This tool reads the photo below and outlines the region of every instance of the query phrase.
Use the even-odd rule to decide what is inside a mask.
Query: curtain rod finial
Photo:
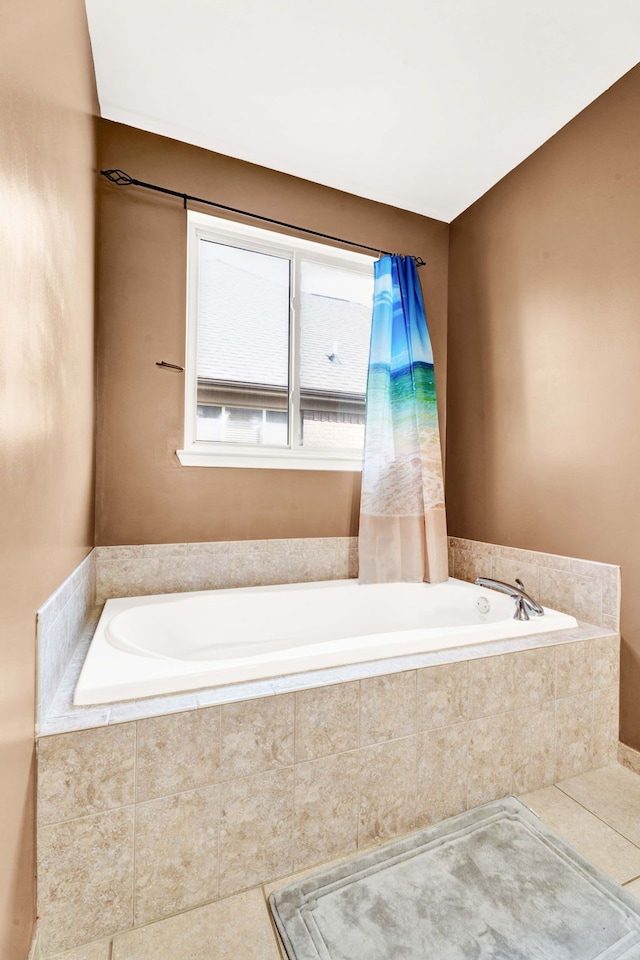
[[[109,170],[101,170],[100,174],[116,185],[131,185],[134,179],[120,169],[111,169]]]

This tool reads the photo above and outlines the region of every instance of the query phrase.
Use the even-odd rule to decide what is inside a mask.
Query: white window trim
[[[175,453],[183,466],[233,467],[267,469],[285,469],[360,472],[362,468],[362,452],[353,450],[306,450],[302,447],[248,446],[196,439],[197,400],[197,325],[198,287],[198,240],[204,238],[219,242],[242,243],[246,248],[287,257],[295,250],[313,256],[313,260],[339,267],[348,264],[351,269],[360,269],[363,274],[370,274],[375,257],[343,250],[312,241],[286,236],[268,230],[215,217],[195,211],[188,211],[187,272],[187,300],[184,447]],[[292,326],[291,333],[292,346],[290,355],[297,351],[299,331]],[[295,367],[290,373],[290,405],[295,395],[294,377],[298,375]],[[296,300],[300,277],[292,276],[292,304]],[[290,430],[299,430],[297,411],[292,408]]]

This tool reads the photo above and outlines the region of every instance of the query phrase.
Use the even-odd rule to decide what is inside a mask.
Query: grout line
[[[134,757],[133,780],[133,796],[134,800],[133,811],[132,861],[132,927],[135,926],[136,916],[136,853],[137,799],[137,785],[138,773],[137,769],[138,751],[138,725],[136,721],[134,725]]]
[[[357,759],[358,763],[357,778],[357,787],[356,791],[357,803],[356,843],[356,850],[360,850],[361,832],[361,823],[362,819],[361,814],[362,792],[362,757],[360,753],[361,747],[362,715],[362,680],[358,680],[358,710],[357,733],[357,748],[358,752]]]
[[[217,887],[216,894],[218,899],[220,895],[221,859],[221,843],[222,821],[222,787],[220,782],[220,778],[222,758],[222,711],[219,706],[217,709],[218,725],[218,740],[217,747],[218,761],[217,766],[218,780],[217,784],[218,790],[217,829],[217,842],[216,846],[217,862]]]
[[[416,829],[419,817],[418,808],[420,800],[419,795],[418,757],[419,750],[418,745],[418,739],[420,735],[418,720],[418,669],[414,669],[415,681],[415,723],[414,764],[413,811],[414,829]]]
[[[570,794],[566,792],[559,783],[555,783],[554,786],[559,790],[567,797],[577,804],[614,832],[633,846],[640,850],[640,845],[632,840],[594,811],[588,807],[582,802],[578,800]]]
[[[135,802],[131,802],[103,809],[73,817],[67,819],[42,822],[38,825],[39,829],[47,829],[51,827],[56,827],[60,825],[74,823],[78,821],[84,821],[98,817],[105,816],[118,811],[126,810],[130,808],[135,808]]]
[[[554,697],[553,704],[553,780],[555,785],[557,775],[558,757],[559,751],[558,738],[559,730],[557,718],[558,702],[557,697]],[[556,676],[557,656],[554,652],[554,695],[556,690]]]

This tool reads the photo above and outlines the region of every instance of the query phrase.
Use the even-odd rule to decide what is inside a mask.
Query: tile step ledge
[[[631,747],[619,741],[618,748],[618,762],[635,773],[640,774],[640,752]]]

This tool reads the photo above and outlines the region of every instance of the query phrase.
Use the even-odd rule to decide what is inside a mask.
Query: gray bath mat
[[[271,910],[290,960],[624,960],[640,960],[640,903],[578,854],[515,798],[508,798],[473,810],[298,881],[270,895]]]

